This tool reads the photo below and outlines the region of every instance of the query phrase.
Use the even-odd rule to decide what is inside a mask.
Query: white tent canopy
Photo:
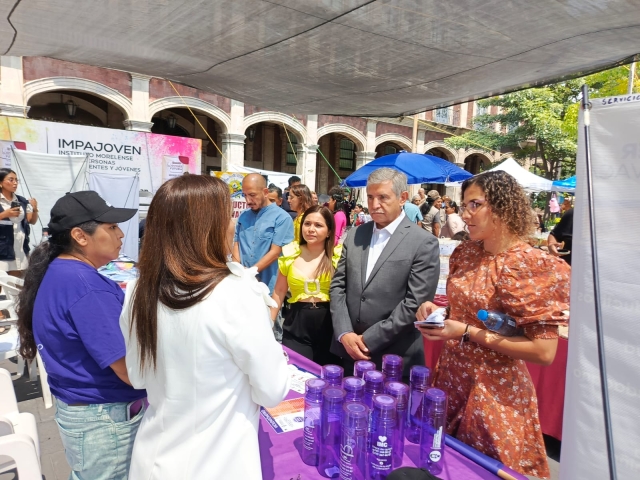
[[[570,1],[544,0],[451,0],[447,2],[406,0],[298,0],[276,1],[250,0],[191,0],[186,2],[147,0],[13,0],[0,3],[0,52],[6,56],[42,56],[169,79],[256,106],[296,114],[336,114],[374,116],[397,116],[555,81],[570,75],[582,75],[624,62],[640,52],[640,0]]]
[[[512,175],[525,190],[533,192],[547,191],[552,190],[553,183],[552,181],[536,175],[528,171],[518,164],[514,159],[510,157],[497,166],[488,171],[504,171]]]

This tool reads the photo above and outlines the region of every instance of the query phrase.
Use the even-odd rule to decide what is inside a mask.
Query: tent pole
[[[627,94],[630,95],[633,93],[634,84],[635,78],[636,62],[633,62],[630,64],[630,68],[628,80],[628,87]]]
[[[610,480],[617,480],[610,406],[607,380],[604,335],[602,320],[601,301],[597,249],[595,213],[590,143],[590,113],[591,105],[589,98],[588,85],[584,84],[582,88],[582,102],[584,125],[586,176],[589,224],[591,244],[593,285],[594,291],[595,318],[602,400],[603,405],[604,421]]]

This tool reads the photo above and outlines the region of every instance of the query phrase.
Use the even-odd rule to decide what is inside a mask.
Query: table
[[[259,439],[262,468],[263,480],[299,480],[322,479],[316,468],[303,463],[300,456],[302,441],[302,430],[277,434],[261,415],[259,430]],[[494,479],[499,478],[448,447],[445,456],[445,468],[439,476],[442,480],[459,480]],[[320,375],[320,366],[284,347],[290,358],[290,362],[312,373]],[[419,446],[406,442],[405,447],[403,466],[415,466],[419,461]],[[303,395],[291,390],[286,399],[298,398]],[[525,476],[519,476],[518,480],[526,480]]]
[[[539,416],[542,432],[557,439],[562,441],[562,428],[567,360],[568,342],[567,338],[559,337],[557,353],[553,363],[548,367],[526,362],[529,371],[535,388],[538,401]],[[424,339],[425,363],[427,367],[434,369],[436,365],[443,346],[444,341],[436,341],[432,342]]]

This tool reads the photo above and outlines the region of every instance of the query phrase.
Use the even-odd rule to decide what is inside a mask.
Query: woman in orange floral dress
[[[435,374],[434,385],[448,393],[448,433],[522,474],[545,478],[550,477],[539,419],[536,394],[524,361],[547,365],[551,364],[556,354],[559,325],[566,324],[569,319],[562,312],[568,309],[570,276],[570,268],[566,263],[528,245],[525,241],[533,224],[528,199],[513,177],[504,172],[486,172],[463,182],[462,189],[464,210],[461,216],[467,224],[471,240],[458,246],[451,257],[447,289],[450,311],[443,329],[421,329],[423,336],[430,340],[446,340]],[[504,312],[515,319],[523,332],[521,336],[506,337],[487,330],[475,314],[481,309]],[[417,312],[417,320],[422,320],[438,307],[427,301]]]

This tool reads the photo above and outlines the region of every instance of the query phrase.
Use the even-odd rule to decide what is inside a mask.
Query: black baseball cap
[[[48,227],[51,234],[65,231],[88,221],[95,221],[103,223],[122,223],[131,219],[137,211],[136,209],[116,208],[110,205],[94,191],[78,191],[80,192],[68,193],[63,197],[57,200],[51,211],[51,217]]]

